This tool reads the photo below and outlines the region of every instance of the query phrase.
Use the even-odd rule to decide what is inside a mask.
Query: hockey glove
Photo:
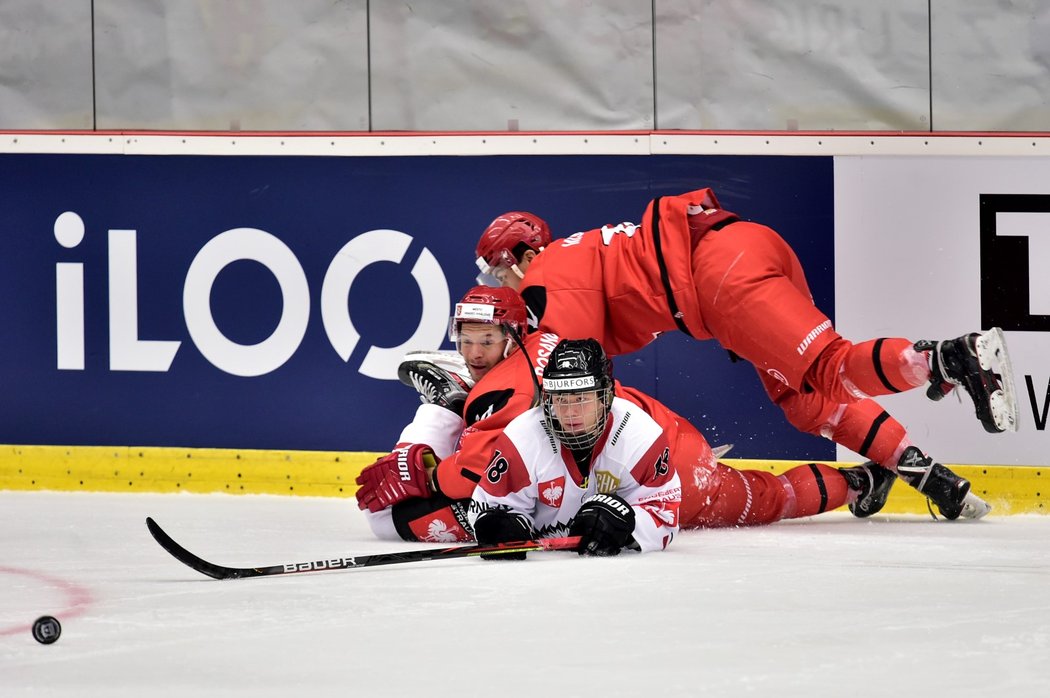
[[[429,485],[428,468],[436,467],[438,460],[430,447],[424,444],[409,444],[390,453],[363,469],[355,481],[360,487],[356,494],[359,508],[377,512],[410,498],[428,498],[432,495]]]
[[[488,509],[481,512],[476,519],[474,525],[475,540],[481,545],[491,545],[508,542],[514,542],[530,540],[534,535],[531,524],[524,516],[502,509]],[[482,559],[511,560],[524,560],[526,556],[526,551],[512,553],[481,555]]]
[[[400,364],[398,370],[398,378],[404,384],[415,389],[419,393],[421,403],[439,405],[462,417],[469,388],[463,379],[457,375],[425,361],[406,360]]]
[[[596,494],[586,501],[573,519],[569,532],[569,536],[582,536],[578,551],[580,555],[612,556],[619,554],[622,548],[629,543],[635,524],[635,513],[633,508],[622,498],[614,494]]]

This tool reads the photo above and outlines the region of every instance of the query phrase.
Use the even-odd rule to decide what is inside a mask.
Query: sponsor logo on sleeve
[[[680,500],[675,501],[652,501],[641,504],[640,507],[650,515],[658,525],[670,527],[674,528],[679,526],[679,512],[681,504]]]
[[[657,526],[679,527],[679,517],[682,495],[681,487],[674,487],[662,490],[647,497],[637,505],[652,516]]]
[[[797,353],[802,356],[815,339],[828,330],[831,329],[832,325],[830,320],[825,320],[806,335],[797,347]]]

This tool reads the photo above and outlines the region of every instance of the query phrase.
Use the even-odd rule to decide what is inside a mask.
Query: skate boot
[[[968,392],[975,405],[976,415],[988,432],[1016,431],[1018,410],[1011,366],[1002,329],[993,328],[984,334],[974,333],[950,340],[936,342],[921,340],[914,345],[915,350],[929,353],[931,374],[927,395],[932,400],[939,400],[960,385]]]
[[[426,361],[461,378],[468,388],[472,388],[475,382],[469,372],[464,358],[455,350],[415,350],[405,353],[402,361]]]
[[[455,373],[447,371],[427,361],[406,360],[400,364],[398,370],[398,378],[404,384],[415,389],[420,394],[420,402],[426,404],[436,404],[462,416],[469,388],[465,381]]]
[[[897,473],[901,479],[924,495],[937,506],[942,516],[951,521],[959,518],[978,519],[989,513],[992,507],[970,491],[969,481],[957,475],[945,466],[934,462],[914,446],[909,446],[901,456],[897,468]]]
[[[847,468],[840,468],[839,471],[846,479],[850,490],[858,493],[856,499],[848,504],[849,511],[858,518],[864,518],[879,512],[883,507],[896,478],[893,472],[869,461],[861,465]]]

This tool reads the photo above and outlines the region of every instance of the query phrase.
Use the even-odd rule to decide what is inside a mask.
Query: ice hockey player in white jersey
[[[649,415],[629,401],[614,396],[611,363],[596,339],[561,340],[552,352],[543,377],[543,404],[517,416],[497,439],[492,458],[475,491],[470,516],[477,541],[482,544],[581,535],[580,554],[615,556],[624,548],[645,552],[664,549],[678,532],[681,491],[679,477],[669,461],[669,447],[662,429]],[[525,553],[496,556],[492,559],[524,558]]]

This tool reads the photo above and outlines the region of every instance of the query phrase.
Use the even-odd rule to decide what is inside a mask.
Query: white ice
[[[0,492],[0,696],[454,696],[779,696],[1031,696],[1050,693],[1050,516],[1012,516],[967,523],[936,522],[920,516],[888,516],[862,522],[842,513],[755,529],[684,532],[666,552],[595,560],[561,552],[531,553],[525,562],[489,562],[471,558],[231,581],[214,581],[180,564],[153,541],[143,522],[151,515],[184,547],[218,564],[249,567],[410,549],[421,545],[375,541],[352,501],[261,496],[92,494]],[[35,643],[28,628],[44,613],[60,618],[63,635],[52,646]]]

